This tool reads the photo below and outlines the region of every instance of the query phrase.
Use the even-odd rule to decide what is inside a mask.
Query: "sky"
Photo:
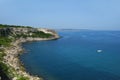
[[[105,30],[120,30],[120,0],[0,0],[0,24],[6,24],[19,25],[23,25],[37,27],[51,28],[60,29],[86,29]]]

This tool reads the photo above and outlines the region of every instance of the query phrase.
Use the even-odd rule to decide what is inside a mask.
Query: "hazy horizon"
[[[0,0],[0,10],[1,8],[0,17],[0,23],[2,24],[21,25],[37,27],[49,28],[56,29],[81,29],[100,30],[120,30],[120,9],[119,11],[120,5],[119,6],[120,1],[118,0],[99,0],[101,1],[93,0],[62,0],[58,1],[54,0],[32,0],[28,1],[22,0],[8,0],[10,1],[4,0]]]

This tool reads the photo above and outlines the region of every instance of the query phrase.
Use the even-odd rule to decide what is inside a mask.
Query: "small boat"
[[[97,50],[98,53],[101,53],[103,51],[101,50]]]

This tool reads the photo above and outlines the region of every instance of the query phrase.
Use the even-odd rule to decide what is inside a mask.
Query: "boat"
[[[103,51],[101,50],[97,50],[98,53],[101,53]]]

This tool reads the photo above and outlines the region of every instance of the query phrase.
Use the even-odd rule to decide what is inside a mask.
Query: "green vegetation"
[[[49,38],[53,36],[52,34],[41,32],[43,31],[36,31],[38,32],[34,32],[32,36],[32,37],[36,37],[45,38]]]
[[[28,31],[28,33],[24,33],[23,31],[23,33],[21,32],[15,33],[17,34],[12,34],[12,32],[9,28],[12,27],[17,28],[33,28],[29,26],[22,26],[10,25],[6,25],[0,24],[0,28],[7,28],[9,29],[4,30],[6,31],[2,30],[1,29],[0,36],[3,36],[1,37],[0,38],[0,45],[4,44],[2,45],[9,45],[6,43],[9,43],[9,39],[5,38],[2,38],[5,37],[9,37],[7,36],[11,35],[15,38],[17,38],[24,37],[22,38],[31,37],[35,37],[33,38],[37,37],[44,38],[48,38],[53,37],[53,35],[48,33],[45,33],[41,31]],[[5,39],[5,40],[4,41],[4,39]],[[2,42],[2,43],[1,44],[1,42]]]
[[[0,65],[3,71],[7,74],[10,73],[8,72],[9,68],[7,65],[0,61]]]
[[[2,62],[3,58],[6,54],[4,52],[4,48],[3,50],[2,46],[6,47],[11,45],[10,44],[12,40],[13,39],[10,39],[6,37],[0,37],[0,65],[3,71],[7,74],[9,74],[8,69],[9,69],[7,65]]]
[[[21,76],[16,80],[29,80],[29,78]]]
[[[15,38],[19,38],[21,37],[25,38],[30,37],[28,35],[24,34],[17,34],[13,37]]]
[[[0,66],[3,72],[7,75],[9,74],[9,73],[8,69],[9,71],[9,67],[5,64],[2,62],[3,58],[5,55],[4,50],[2,49],[0,49]]]
[[[0,23],[0,28],[12,27],[19,28],[33,28],[29,26],[25,26],[13,25],[1,24]]]
[[[12,41],[13,40],[7,37],[0,37],[0,47],[3,46],[10,46],[10,44]]]
[[[1,61],[0,62],[0,68],[1,68],[3,73],[6,73],[4,74],[10,78],[12,78],[15,74],[12,73],[15,71],[12,67],[11,67]]]
[[[5,54],[3,49],[0,49],[0,61],[2,61],[4,56],[5,56]]]
[[[12,45],[10,45],[12,41],[14,41],[21,38],[25,38],[29,37],[36,38],[49,38],[53,37],[53,35],[48,33],[44,33],[43,31],[39,31],[36,29],[31,30],[33,29],[24,29],[26,28],[31,28],[33,27],[26,26],[22,26],[10,25],[6,25],[0,24],[0,66],[3,71],[7,76],[11,77],[15,76],[19,79],[16,80],[29,80],[29,79],[28,77],[24,77],[17,74],[16,73],[14,68],[9,65],[7,65],[3,62],[3,58],[6,54],[4,53],[4,49],[5,47],[9,47]],[[9,27],[14,27],[18,29],[13,30],[15,29],[11,28]],[[25,68],[21,67],[22,70],[25,70],[23,69]],[[23,29],[21,29],[22,27]],[[26,31],[27,30],[29,31]]]

